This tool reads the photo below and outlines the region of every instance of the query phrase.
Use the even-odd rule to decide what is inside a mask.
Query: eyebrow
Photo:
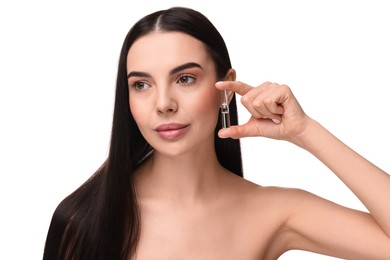
[[[191,68],[199,68],[203,70],[202,66],[197,63],[193,62],[190,62],[183,64],[176,67],[172,69],[169,73],[169,75],[173,75],[183,70]],[[139,71],[132,71],[128,73],[127,78],[134,77],[146,77],[150,78],[152,76],[148,73]]]

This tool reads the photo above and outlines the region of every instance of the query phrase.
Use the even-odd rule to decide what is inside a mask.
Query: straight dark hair
[[[53,214],[46,241],[43,258],[45,260],[63,259],[70,260],[80,259],[87,260],[129,259],[135,254],[140,234],[140,219],[134,180],[134,171],[153,153],[153,149],[142,136],[133,117],[129,108],[129,95],[127,79],[126,60],[128,52],[135,40],[153,31],[176,31],[190,35],[202,42],[215,63],[217,78],[222,80],[232,66],[224,40],[212,23],[203,15],[195,10],[179,7],[175,7],[166,10],[155,12],[142,18],[134,25],[125,38],[120,55],[117,78],[111,140],[108,158],[93,176],[60,203]],[[215,129],[215,148],[218,159],[222,166],[239,176],[243,177],[240,144],[239,140],[217,138],[217,133],[221,126],[221,119],[219,119]],[[238,123],[235,96],[230,103],[231,121],[233,125]]]

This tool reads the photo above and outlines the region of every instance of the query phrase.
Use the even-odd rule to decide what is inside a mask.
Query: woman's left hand
[[[218,134],[221,138],[236,138],[255,136],[261,136],[269,138],[287,140],[291,141],[300,135],[304,130],[307,123],[310,118],[306,115],[290,89],[287,85],[280,85],[276,83],[266,82],[257,87],[252,87],[244,83],[236,81],[224,81],[216,83],[216,87],[221,90],[227,90],[235,92],[242,96],[241,102],[252,115],[248,122],[242,125],[232,126],[227,129],[221,129]]]

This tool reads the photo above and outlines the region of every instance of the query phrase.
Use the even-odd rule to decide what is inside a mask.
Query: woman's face
[[[137,39],[130,49],[127,58],[127,67],[129,91],[129,103],[131,112],[142,134],[147,141],[157,152],[170,156],[175,156],[194,151],[201,151],[213,149],[214,130],[217,122],[220,103],[220,92],[214,86],[217,80],[214,63],[201,42],[186,34],[178,32],[154,32]]]

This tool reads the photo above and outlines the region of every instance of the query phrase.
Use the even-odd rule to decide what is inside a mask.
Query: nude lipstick
[[[187,124],[170,123],[166,124],[163,124],[157,127],[155,130],[160,137],[166,139],[172,140],[178,138],[188,131],[188,126],[190,125]]]

